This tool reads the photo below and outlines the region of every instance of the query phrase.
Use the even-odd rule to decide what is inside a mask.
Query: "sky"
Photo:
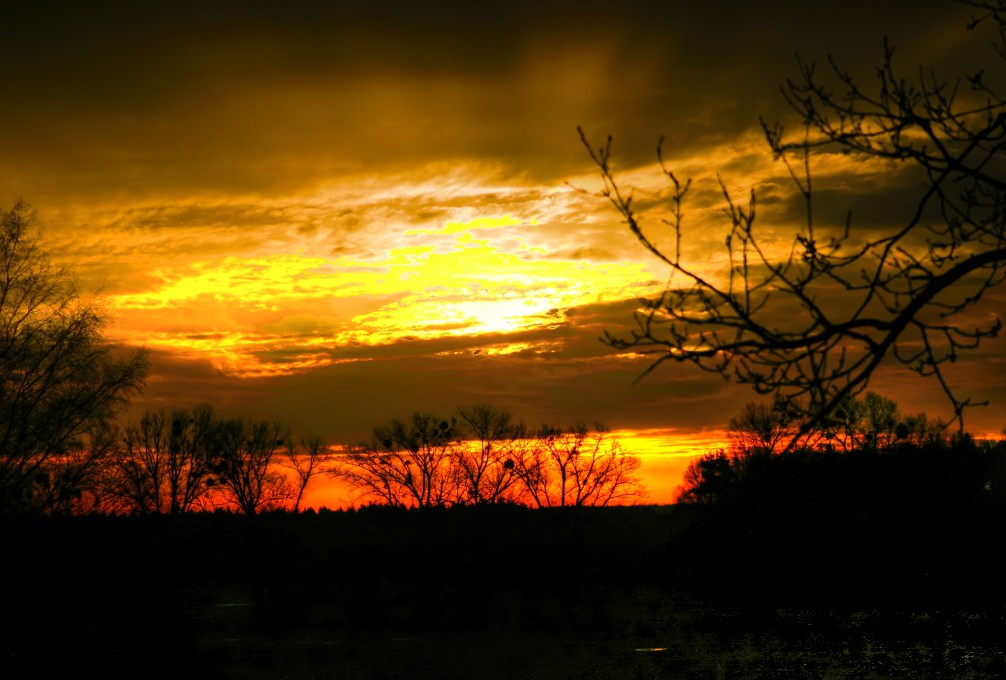
[[[639,380],[651,358],[605,346],[602,334],[625,335],[640,300],[664,288],[669,272],[637,242],[608,203],[592,194],[599,180],[576,131],[580,125],[595,144],[612,134],[615,170],[645,196],[665,195],[654,149],[661,135],[667,165],[693,181],[686,245],[697,261],[720,259],[725,226],[717,175],[735,195],[767,194],[765,233],[793,234],[795,189],[768,153],[758,120],[793,122],[779,86],[798,73],[798,59],[823,63],[829,54],[868,83],[888,35],[908,75],[925,63],[954,78],[991,59],[990,36],[964,30],[971,9],[950,1],[849,2],[825,7],[805,2],[515,2],[484,6],[459,2],[289,2],[23,3],[5,9],[5,34],[0,50],[0,207],[22,198],[36,208],[47,248],[110,313],[109,340],[150,350],[151,374],[135,409],[213,404],[224,413],[284,421],[296,431],[341,443],[365,438],[374,426],[418,410],[442,413],[482,400],[511,410],[531,424],[599,421],[630,436],[646,431],[657,450],[693,455],[717,444],[730,417],[757,394],[684,364],[667,364]],[[881,228],[904,215],[918,187],[890,167],[835,158],[818,179],[825,206],[854,207],[866,228]],[[968,413],[969,431],[998,435],[1006,423],[1004,341],[999,337],[957,362],[952,380],[991,405]],[[880,373],[870,388],[896,400],[905,412],[950,417],[937,386],[894,369]],[[1002,309],[1003,291],[994,291],[979,313]]]

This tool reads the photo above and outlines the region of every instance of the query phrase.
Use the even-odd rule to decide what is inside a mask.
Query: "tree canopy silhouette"
[[[98,464],[107,428],[120,406],[143,385],[147,362],[143,350],[118,356],[101,335],[107,319],[98,304],[81,296],[68,273],[51,265],[34,224],[34,214],[27,204],[21,201],[0,215],[0,512],[54,511],[81,494],[80,481]]]
[[[581,128],[581,140],[604,180],[600,194],[611,202],[639,241],[672,270],[671,284],[636,315],[637,327],[627,336],[606,335],[605,341],[616,348],[656,353],[649,371],[666,361],[683,361],[753,386],[759,393],[805,399],[811,416],[803,425],[813,429],[844,401],[863,392],[879,365],[891,358],[919,374],[936,380],[949,400],[962,432],[964,408],[977,404],[953,388],[946,369],[961,354],[1000,332],[1001,320],[993,314],[969,314],[990,289],[1003,283],[1006,259],[1006,106],[1001,75],[1006,55],[1006,1],[980,0],[966,3],[982,11],[968,26],[999,29],[993,64],[952,81],[922,68],[915,77],[904,77],[896,66],[894,49],[886,41],[874,84],[867,87],[829,57],[826,70],[801,60],[798,77],[785,83],[782,94],[803,123],[797,133],[761,121],[771,156],[784,164],[804,205],[804,223],[793,228],[784,253],[774,243],[781,229],[765,229],[757,219],[755,193],[745,202],[737,202],[720,178],[727,219],[726,271],[720,276],[699,268],[688,258],[683,225],[690,180],[681,180],[664,161],[662,138],[656,156],[669,183],[666,225],[670,228],[669,246],[658,246],[656,234],[633,202],[633,191],[617,182],[611,164],[611,137],[602,145],[592,145]],[[851,215],[835,228],[816,218],[814,167],[845,155],[857,162],[885,162],[921,180],[907,211],[883,233],[856,227]]]
[[[778,400],[772,405],[748,404],[729,423],[730,446],[694,459],[688,466],[678,491],[678,502],[699,505],[720,505],[741,501],[784,508],[789,500],[805,502],[805,509],[817,511],[819,504],[835,503],[835,513],[848,512],[858,503],[897,503],[910,498],[914,508],[940,507],[964,514],[975,502],[985,507],[1002,507],[1002,474],[1006,441],[976,440],[967,434],[949,433],[941,423],[931,421],[924,413],[913,415],[902,413],[894,401],[870,391],[863,396],[845,401],[823,424],[821,429],[802,433],[789,403]]]

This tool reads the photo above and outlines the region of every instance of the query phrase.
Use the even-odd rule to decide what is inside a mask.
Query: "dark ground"
[[[306,515],[35,518],[3,521],[4,622],[0,678],[62,677],[65,672],[102,677],[271,678],[1006,678],[1004,578],[999,554],[1004,525],[1000,511],[823,515],[771,507],[749,512],[669,506],[538,511],[512,507],[409,512],[380,508]]]

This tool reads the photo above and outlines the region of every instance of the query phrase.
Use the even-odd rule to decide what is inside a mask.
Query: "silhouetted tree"
[[[890,447],[897,441],[899,433],[898,427],[902,419],[895,402],[872,392],[867,392],[861,401],[862,406],[859,426],[860,446],[865,449],[872,450],[882,450]],[[908,434],[906,429],[903,434]]]
[[[333,472],[344,480],[364,498],[380,503],[404,507],[428,507],[449,505],[458,497],[458,476],[452,466],[451,453],[460,440],[456,420],[449,421],[431,414],[416,412],[408,422],[396,419],[387,425],[375,428],[372,441],[368,444],[349,446],[339,460]]]
[[[897,427],[898,431],[898,438],[918,446],[936,446],[946,444],[948,440],[947,433],[947,424],[937,419],[932,419],[923,412],[915,415],[904,417]]]
[[[854,450],[883,451],[899,442],[926,437],[940,439],[943,424],[930,421],[924,414],[911,418],[903,417],[894,401],[870,391],[862,397],[847,397],[825,418],[819,419],[815,429],[808,429],[805,423],[804,411],[799,402],[776,396],[771,405],[753,402],[746,404],[740,414],[730,419],[727,433],[731,441],[730,455],[740,459],[761,453],[776,454],[793,449],[836,448],[846,452]]]
[[[862,398],[846,398],[827,418],[820,422],[822,442],[847,452],[854,450],[883,451],[901,443],[911,443],[917,445],[937,445],[946,440],[946,423],[932,420],[924,413],[913,416],[902,415],[895,401],[872,392],[867,392]]]
[[[592,432],[583,423],[563,430],[547,427],[531,432],[508,411],[484,403],[458,409],[462,423],[416,412],[409,423],[397,420],[375,430],[371,443],[349,447],[338,459],[331,473],[345,480],[359,495],[359,499],[400,507],[425,507],[513,502],[542,507],[616,504],[642,498],[644,488],[635,473],[641,464],[637,457],[627,454],[602,426]]]
[[[601,506],[638,499],[643,495],[642,485],[635,474],[640,465],[639,459],[624,452],[618,442],[610,438],[606,429],[599,425],[592,431],[583,423],[577,423],[571,427],[560,429],[545,426],[537,433],[529,446],[525,446],[515,460],[515,470],[531,503],[538,507]]]
[[[298,511],[304,494],[311,480],[318,474],[325,472],[332,460],[333,456],[329,448],[320,437],[301,439],[297,444],[291,436],[287,439],[286,461],[283,465],[294,473],[294,482],[297,491],[294,500],[293,511]]]
[[[164,512],[164,496],[162,492],[165,485],[166,467],[169,445],[168,439],[170,434],[165,413],[161,411],[144,413],[138,425],[128,424],[125,429],[121,455],[114,465],[113,492],[119,500],[120,507],[130,513],[143,514]]]
[[[895,66],[894,51],[886,42],[874,87],[865,87],[829,57],[826,71],[800,61],[798,78],[786,83],[783,95],[802,121],[798,135],[790,136],[780,125],[762,124],[771,155],[784,163],[805,206],[805,222],[789,229],[792,244],[781,254],[773,243],[781,232],[758,227],[754,191],[746,205],[737,202],[721,181],[727,216],[725,272],[704,272],[689,261],[684,242],[684,206],[690,186],[665,165],[661,139],[656,155],[669,182],[669,236],[661,246],[634,204],[631,191],[618,186],[611,165],[611,138],[596,148],[580,130],[581,140],[600,171],[606,197],[626,221],[638,240],[673,271],[672,284],[637,315],[638,328],[627,337],[605,336],[612,347],[653,352],[657,357],[650,370],[666,361],[685,361],[752,386],[760,393],[805,399],[810,417],[802,425],[812,431],[845,400],[862,393],[878,366],[890,357],[923,376],[933,377],[949,399],[962,433],[964,409],[974,402],[955,393],[944,373],[960,353],[997,334],[1002,322],[993,315],[965,315],[991,288],[1003,283],[1006,252],[1006,99],[1000,88],[1002,60],[1006,60],[1006,1],[982,0],[967,3],[984,11],[968,28],[988,23],[999,29],[996,63],[952,82],[921,68],[916,78],[902,77]],[[853,228],[851,215],[839,227],[830,227],[815,211],[812,169],[837,157],[894,164],[921,180],[914,202],[886,233]]]
[[[37,508],[49,514],[70,515],[82,515],[107,511],[109,507],[109,489],[107,481],[109,464],[114,457],[118,442],[118,430],[113,422],[95,422],[91,430],[65,450],[62,455],[53,457],[46,463],[44,473],[39,475],[36,491]]]
[[[93,466],[81,460],[102,447],[91,444],[94,434],[102,432],[128,398],[142,387],[146,371],[146,359],[142,350],[117,356],[101,335],[107,319],[98,304],[82,297],[67,272],[53,267],[39,243],[41,237],[34,225],[33,212],[20,200],[11,209],[0,214],[0,514],[36,510],[52,511],[68,507],[65,496],[82,495],[80,475]]]
[[[111,494],[119,500],[118,508],[129,513],[164,513],[177,514],[195,509],[208,490],[207,482],[210,477],[209,438],[216,423],[212,407],[203,404],[190,410],[177,408],[168,415],[164,410],[148,411],[143,414],[138,424],[128,424],[125,428],[119,453],[111,464],[115,471],[110,480]]]
[[[802,411],[793,401],[776,396],[771,405],[752,402],[745,405],[740,414],[730,419],[727,430],[731,443],[731,449],[734,454],[742,457],[760,453],[772,454],[796,445],[796,439],[801,437]]]
[[[850,460],[872,461],[873,469],[859,471],[873,476],[878,487],[891,494],[909,478],[895,480],[897,465],[916,466],[926,463],[912,458],[915,452],[924,451],[928,456],[942,455],[952,450],[960,454],[974,448],[970,435],[957,433],[948,438],[944,423],[930,420],[925,413],[904,417],[894,401],[869,391],[864,397],[846,399],[820,426],[823,430],[806,431],[798,425],[801,411],[798,406],[784,399],[776,399],[772,406],[750,403],[730,423],[731,449],[703,455],[690,463],[678,492],[679,502],[698,504],[718,504],[741,488],[755,495],[767,493],[771,486],[757,487],[759,475],[776,483],[788,474],[794,479],[793,470],[807,475],[807,485],[823,483],[814,474],[826,469],[837,471]],[[954,469],[961,470],[961,460],[951,456],[940,462],[947,465],[947,475]],[[799,436],[799,444],[788,443],[793,436]]]
[[[705,454],[692,460],[687,467],[677,494],[677,502],[700,505],[715,505],[724,501],[737,479],[737,473],[734,463],[725,451],[719,450]]]
[[[518,480],[515,470],[516,449],[520,446],[519,441],[523,436],[524,430],[521,424],[515,423],[513,414],[505,409],[499,409],[484,403],[458,409],[461,421],[465,426],[465,444],[458,447],[454,454],[454,465],[460,486],[460,502],[477,505],[515,499],[512,492]]]
[[[261,510],[281,507],[296,496],[296,490],[277,468],[278,458],[289,432],[282,424],[236,418],[215,422],[209,437],[209,457],[211,477],[207,478],[207,484],[246,515],[253,515]]]

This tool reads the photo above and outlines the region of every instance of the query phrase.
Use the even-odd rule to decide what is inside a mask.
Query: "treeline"
[[[397,419],[376,429],[370,443],[348,447],[336,460],[331,472],[349,484],[363,500],[398,507],[437,507],[507,503],[541,507],[598,506],[635,501],[643,498],[643,485],[635,474],[641,464],[638,458],[624,451],[619,442],[600,423],[591,429],[581,422],[562,429],[546,425],[536,429],[529,428],[509,411],[483,403],[457,409],[457,415],[448,419],[417,412],[407,421]]]
[[[337,447],[313,437],[295,438],[284,424],[220,416],[210,406],[146,412],[138,422],[122,424],[123,407],[143,388],[148,365],[143,351],[114,350],[101,335],[107,320],[98,304],[82,297],[67,273],[52,266],[40,244],[31,209],[21,201],[0,216],[0,514],[174,514],[221,509],[253,514],[272,509],[298,510],[311,481],[321,474],[339,478],[355,492],[357,502],[412,508],[515,504],[533,507],[605,506],[644,499],[638,460],[601,426],[529,427],[508,411],[481,403],[461,408],[447,417],[420,412],[375,428],[369,442]],[[780,398],[770,405],[751,404],[730,423],[731,448],[697,458],[687,472],[679,500],[691,505],[724,505],[736,499],[811,493],[840,494],[842,489],[808,481],[821,466],[854,467],[865,480],[905,473],[929,454],[946,479],[969,479],[966,495],[1000,494],[1003,474],[989,471],[1000,448],[975,444],[963,436],[947,439],[944,426],[921,415],[904,417],[892,401],[871,393],[860,399],[848,399],[810,427],[800,404]],[[785,476],[794,480],[789,488],[765,491]]]
[[[535,507],[595,506],[630,502],[642,498],[644,488],[635,473],[640,465],[602,425],[528,428],[507,410],[477,403],[448,418],[422,413],[375,428],[370,442],[331,447],[318,437],[298,438],[282,423],[220,416],[209,404],[187,409],[146,411],[138,421],[120,425],[104,419],[58,452],[44,450],[31,457],[32,475],[8,475],[0,487],[3,514],[32,512],[53,515],[118,514],[174,514],[226,510],[250,515],[273,510],[299,511],[308,486],[320,475],[344,481],[360,503],[408,508],[498,504],[514,504]],[[0,469],[13,467],[13,457],[0,455]]]
[[[848,402],[826,430],[804,431],[800,413],[780,401],[765,405],[750,405],[730,423],[731,447],[696,458],[685,475],[677,509],[689,512],[688,528],[677,541],[679,565],[707,596],[734,605],[771,602],[773,606],[982,607],[988,602],[1002,602],[1003,589],[995,540],[1006,520],[1006,441],[977,440],[961,432],[950,433],[923,415],[903,415],[893,401],[872,393]]]
[[[174,514],[221,509],[236,510],[249,515],[272,509],[298,510],[310,481],[320,473],[345,479],[361,501],[403,507],[434,507],[514,503],[538,507],[604,505],[638,498],[643,490],[635,474],[640,461],[624,452],[602,427],[526,428],[507,411],[484,405],[463,408],[448,419],[420,413],[376,429],[371,443],[332,448],[317,437],[295,438],[284,424],[220,416],[208,405],[187,409],[148,411],[135,423],[121,423],[127,405],[143,388],[148,369],[146,353],[112,348],[102,335],[108,319],[98,303],[82,296],[68,273],[53,266],[41,244],[32,209],[21,200],[0,215],[0,514]]]
[[[1006,442],[977,441],[964,432],[949,433],[945,425],[923,414],[903,415],[894,401],[869,391],[863,398],[849,398],[816,428],[805,428],[805,412],[797,404],[777,397],[771,404],[749,404],[728,424],[729,448],[708,453],[695,459],[686,470],[678,501],[690,504],[727,506],[732,504],[786,502],[814,498],[822,501],[838,498],[861,502],[872,500],[925,502],[938,507],[952,502],[970,503],[1001,498],[1006,485]]]
[[[189,409],[147,411],[137,422],[120,426],[111,421],[57,453],[38,454],[33,475],[17,486],[8,482],[3,489],[4,509],[7,513],[32,512],[47,514],[171,514],[227,508],[250,514],[279,507],[296,509],[312,476],[321,470],[327,451],[320,439],[296,440],[284,424],[218,416],[208,404]]]

